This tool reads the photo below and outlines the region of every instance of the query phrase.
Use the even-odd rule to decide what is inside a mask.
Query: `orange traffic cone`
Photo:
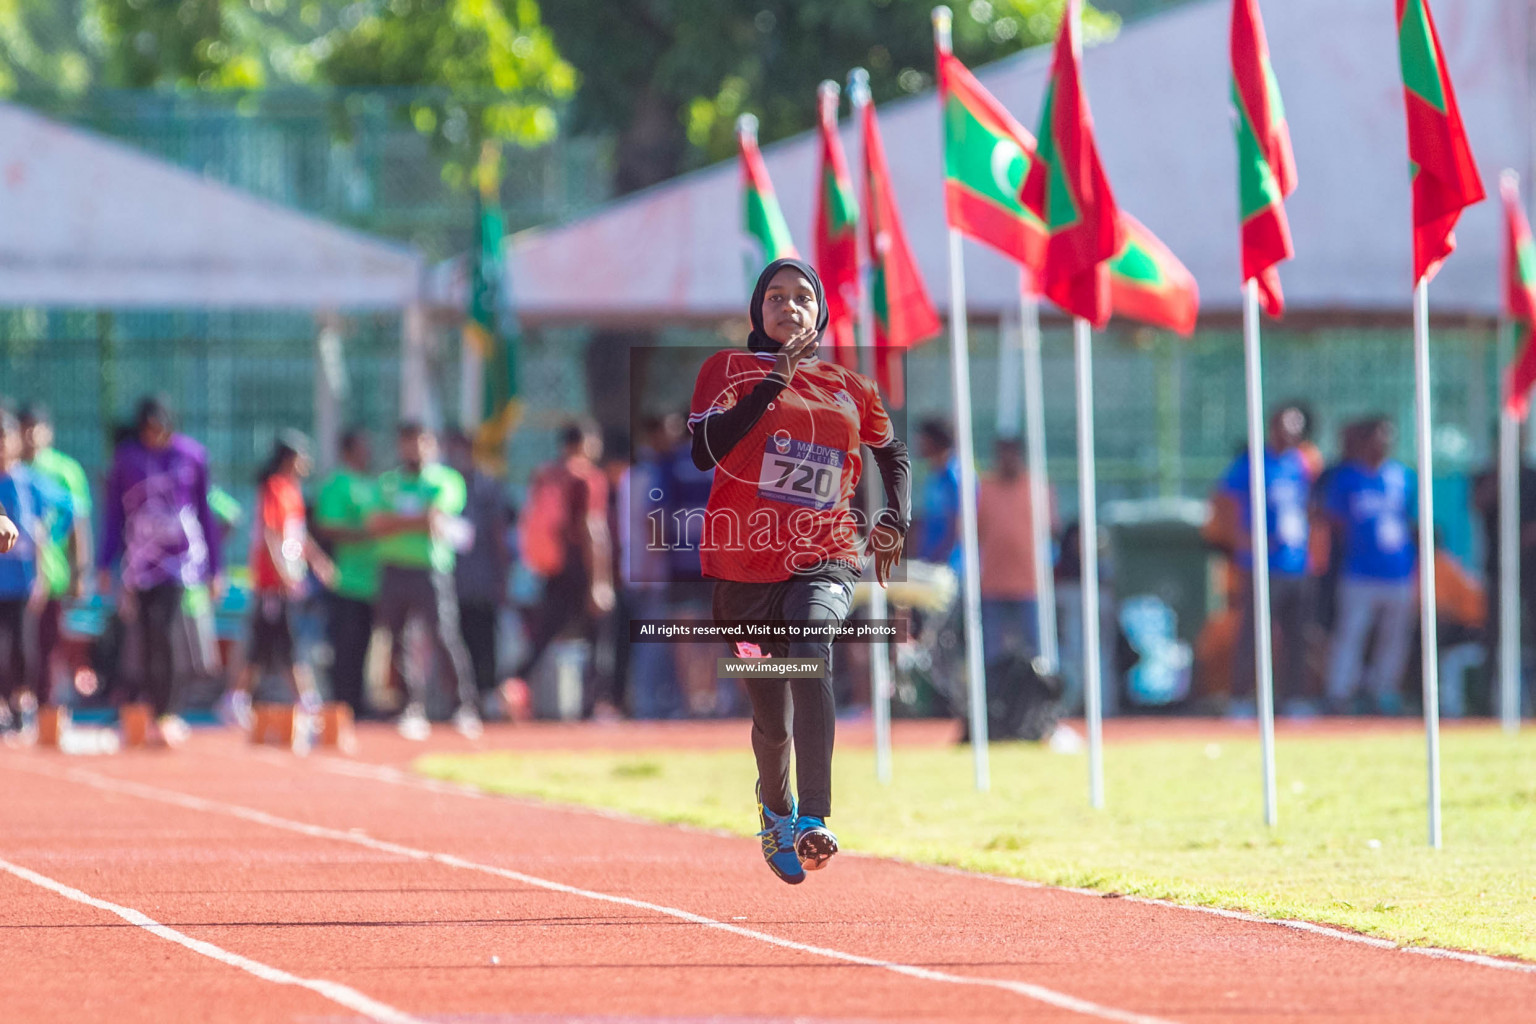
[[[322,747],[338,749],[347,752],[353,749],[355,745],[354,719],[351,707],[347,704],[338,702],[329,702],[322,706],[319,743]]]
[[[254,704],[252,707],[251,724],[247,740],[254,745],[264,744],[269,725],[269,705],[263,704]]]
[[[151,709],[147,704],[135,703],[122,706],[119,711],[119,722],[123,737],[123,746],[127,748],[138,748],[146,745],[151,718]]]
[[[254,709],[256,726],[253,730],[252,742],[258,744],[272,742],[285,748],[292,748],[295,727],[294,716],[295,709],[292,705],[274,704],[257,704]]]
[[[55,748],[59,746],[61,734],[69,728],[70,716],[68,709],[49,705],[39,709],[37,715],[38,730],[37,735],[37,746],[48,748]]]

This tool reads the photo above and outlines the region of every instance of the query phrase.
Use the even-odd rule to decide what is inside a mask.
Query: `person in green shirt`
[[[322,482],[315,505],[316,535],[330,547],[336,575],[326,595],[327,638],[332,650],[331,699],[348,704],[358,720],[368,716],[365,694],[365,670],[367,653],[374,625],[374,604],[379,591],[379,572],[375,538],[367,523],[377,503],[377,485],[371,471],[372,455],[368,433],[354,426],[340,437],[341,466]]]
[[[22,460],[37,473],[68,494],[73,512],[73,525],[61,540],[55,539],[59,532],[49,528],[41,539],[38,552],[39,568],[47,586],[47,599],[36,619],[37,650],[32,670],[35,675],[34,685],[40,701],[46,705],[54,673],[54,657],[60,638],[64,600],[81,598],[93,557],[90,528],[92,505],[90,486],[82,464],[53,447],[54,433],[51,415],[43,404],[33,403],[23,408],[19,416]]]
[[[468,738],[478,737],[482,731],[470,661],[460,630],[453,574],[457,547],[466,547],[470,532],[461,516],[466,502],[466,486],[460,473],[436,461],[436,437],[419,423],[405,422],[397,430],[398,467],[382,474],[378,481],[374,511],[368,520],[370,532],[377,538],[376,554],[380,569],[376,615],[391,636],[391,667],[405,683],[410,699],[398,723],[401,734],[410,739],[425,739],[430,733],[424,706],[425,684],[415,659],[406,656],[403,643],[407,622],[418,618],[431,633],[442,661],[453,674],[459,704],[454,716],[455,727]]]

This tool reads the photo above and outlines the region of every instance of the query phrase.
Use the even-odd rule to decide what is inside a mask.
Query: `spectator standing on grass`
[[[117,445],[107,480],[102,541],[98,554],[98,592],[104,595],[114,591],[113,569],[120,569],[117,593],[120,613],[138,634],[138,697],[149,704],[155,719],[147,739],[176,745],[186,738],[186,725],[175,713],[173,634],[186,587],[209,581],[216,597],[222,589],[216,521],[209,505],[209,478],[207,453],[199,443],[173,431],[170,410],[159,398],[146,398],[137,406],[133,434]]]
[[[259,671],[283,675],[294,698],[312,713],[318,712],[321,704],[310,666],[297,656],[292,623],[293,604],[302,597],[310,570],[323,583],[334,582],[334,565],[309,535],[301,482],[310,472],[309,439],[294,430],[281,431],[258,477],[257,515],[253,528],[249,561],[253,601],[247,658],[231,691],[231,704],[240,727],[248,730],[252,725],[251,700]]]
[[[1483,527],[1483,578],[1486,582],[1487,621],[1494,626],[1484,632],[1486,665],[1497,667],[1499,662],[1501,607],[1503,601],[1499,480],[1498,469],[1495,464],[1477,475],[1473,489],[1473,505]],[[1527,431],[1522,423],[1517,486],[1517,520],[1518,596],[1517,633],[1525,634],[1536,600],[1536,470],[1525,457]]]
[[[1398,714],[1402,710],[1401,681],[1410,653],[1417,602],[1416,573],[1418,553],[1412,525],[1417,512],[1415,473],[1390,456],[1394,432],[1390,421],[1379,416],[1360,424],[1358,456],[1336,469],[1323,502],[1342,538],[1343,560],[1338,591],[1334,643],[1327,682],[1327,698],[1330,710],[1337,713],[1351,710],[1363,681],[1380,714]],[[1375,639],[1368,665],[1361,672],[1367,641],[1374,631]]]
[[[340,438],[340,466],[321,484],[315,511],[317,533],[330,547],[336,573],[325,594],[327,639],[332,650],[331,699],[348,704],[359,719],[367,716],[365,693],[365,666],[374,623],[374,603],[378,597],[379,577],[376,539],[368,527],[368,518],[377,503],[376,482],[371,472],[371,448],[366,430],[354,426]]]
[[[87,476],[79,462],[53,447],[54,433],[51,415],[45,406],[35,402],[23,408],[19,416],[22,461],[36,474],[69,496],[72,525],[61,542],[53,539],[60,532],[54,523],[46,530],[38,551],[39,568],[48,585],[48,598],[38,614],[35,626],[34,692],[41,703],[47,704],[52,688],[55,654],[60,638],[64,600],[81,598],[93,559],[91,530],[92,498]]]
[[[961,567],[961,554],[959,542],[960,520],[960,468],[951,428],[943,419],[929,418],[919,426],[918,442],[919,454],[928,466],[928,475],[922,490],[918,508],[919,524],[915,557],[919,560],[947,565],[958,573]]]
[[[1274,705],[1289,714],[1306,714],[1312,710],[1305,700],[1305,650],[1307,626],[1315,612],[1315,582],[1309,573],[1310,493],[1315,473],[1300,447],[1306,424],[1304,412],[1293,404],[1278,409],[1270,418],[1264,453],[1271,627],[1274,650]],[[1236,717],[1251,718],[1256,713],[1255,614],[1253,599],[1249,454],[1245,449],[1235,458],[1223,476],[1211,501],[1214,531],[1232,553],[1237,570],[1236,595],[1242,617],[1233,650],[1232,700],[1228,711]]]
[[[648,417],[643,421],[639,443],[635,447],[634,463],[619,495],[626,542],[621,542],[622,561],[617,583],[630,621],[667,618],[670,577],[670,545],[678,540],[668,512],[668,470],[673,442],[664,417]],[[629,680],[630,712],[636,720],[671,718],[677,711],[678,675],[672,644],[640,643],[631,647]]]
[[[454,573],[461,631],[469,655],[482,711],[498,683],[497,623],[506,594],[512,559],[508,538],[509,520],[508,506],[501,482],[475,466],[473,440],[461,430],[448,433],[448,464],[464,478],[466,493],[464,516],[474,533],[470,547],[457,558]]]
[[[626,492],[630,482],[630,461],[619,452],[629,448],[628,439],[609,449],[601,468],[606,486],[605,518],[609,539],[609,577],[613,584],[614,600],[612,609],[598,614],[595,631],[596,639],[589,692],[584,702],[584,713],[598,721],[614,721],[622,718],[628,695],[631,652],[628,633],[628,622],[633,610],[627,605],[627,595],[622,585],[625,553],[632,539],[629,530]]]
[[[1437,526],[1435,539],[1436,607],[1440,662],[1440,712],[1447,718],[1463,718],[1468,712],[1466,681],[1467,670],[1486,661],[1484,646],[1487,634],[1489,602],[1485,588],[1443,545],[1443,539]]]
[[[544,580],[538,608],[533,612],[528,649],[514,673],[514,684],[528,678],[548,648],[563,632],[572,631],[593,642],[598,617],[611,612],[615,606],[608,513],[608,482],[597,464],[602,454],[602,439],[594,422],[574,420],[560,431],[560,457],[535,471],[521,519],[520,539],[522,560]]]
[[[989,666],[1010,649],[1032,659],[1039,654],[1037,591],[1033,522],[1035,514],[1022,444],[1017,438],[1006,437],[995,441],[995,471],[980,478],[977,503],[981,606],[985,661]]]
[[[0,687],[5,697],[0,702],[0,731],[20,726],[27,735],[33,731],[37,709],[48,701],[50,693],[29,661],[28,625],[42,610],[49,597],[49,582],[40,570],[41,550],[50,543],[61,543],[73,527],[69,493],[22,462],[22,432],[12,411],[0,409],[0,507],[18,530],[18,540],[0,556]]]
[[[468,738],[477,738],[482,731],[471,664],[460,630],[453,575],[456,561],[454,541],[466,530],[460,517],[466,502],[464,479],[454,469],[436,462],[436,437],[419,423],[403,422],[397,429],[398,466],[378,479],[375,509],[369,520],[369,530],[379,538],[376,551],[381,573],[376,615],[391,637],[391,665],[405,684],[409,700],[397,724],[402,737],[422,741],[431,734],[425,706],[427,681],[418,660],[406,647],[406,626],[417,620],[429,631],[442,663],[453,679],[457,704],[453,718],[456,729]]]

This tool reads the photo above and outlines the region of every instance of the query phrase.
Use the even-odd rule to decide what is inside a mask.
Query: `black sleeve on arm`
[[[776,373],[771,373],[758,382],[754,389],[730,409],[710,415],[694,426],[692,433],[691,454],[694,465],[702,472],[711,469],[740,442],[765,413],[769,405],[787,385],[787,381]]]
[[[888,444],[871,450],[880,472],[885,493],[886,506],[875,515],[876,524],[890,525],[905,534],[910,526],[911,518],[911,503],[910,488],[911,466],[907,448],[903,441],[893,436]]]

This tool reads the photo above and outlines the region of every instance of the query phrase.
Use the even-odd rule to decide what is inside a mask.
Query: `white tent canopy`
[[[1281,269],[1291,311],[1408,314],[1411,293],[1410,204],[1405,119],[1392,5],[1384,0],[1285,0],[1265,5],[1269,42],[1290,122],[1301,183],[1288,205],[1298,258]],[[1203,0],[1129,25],[1115,41],[1087,52],[1085,73],[1103,157],[1120,203],[1163,239],[1199,281],[1205,311],[1239,310],[1236,161],[1229,96],[1229,0]],[[747,243],[743,235],[738,167],[730,160],[621,200],[572,225],[516,235],[508,270],[520,315],[528,322],[586,321],[663,322],[740,315],[747,297]],[[1533,188],[1532,5],[1525,0],[1451,0],[1437,5],[1438,25],[1461,108],[1490,195],[1502,167],[1514,167]],[[895,188],[919,262],[936,301],[945,302],[946,244],[941,189],[939,108],[932,92],[879,110]],[[1459,249],[1431,286],[1435,311],[1496,315],[1501,238],[1497,205],[1492,200],[1470,210],[1460,223]],[[815,137],[810,132],[767,148],[766,161],[797,244],[808,253],[815,177]],[[1026,126],[1036,123],[1051,54],[1044,46],[979,69],[980,79]],[[967,259],[967,298],[973,314],[988,317],[1017,307],[1017,272],[1006,260],[974,247]],[[442,267],[432,293],[446,304],[462,307],[462,272]]]
[[[110,308],[403,309],[418,299],[422,262],[411,250],[327,223],[205,179],[91,133],[56,123],[22,108],[0,102],[0,289],[0,304]]]

